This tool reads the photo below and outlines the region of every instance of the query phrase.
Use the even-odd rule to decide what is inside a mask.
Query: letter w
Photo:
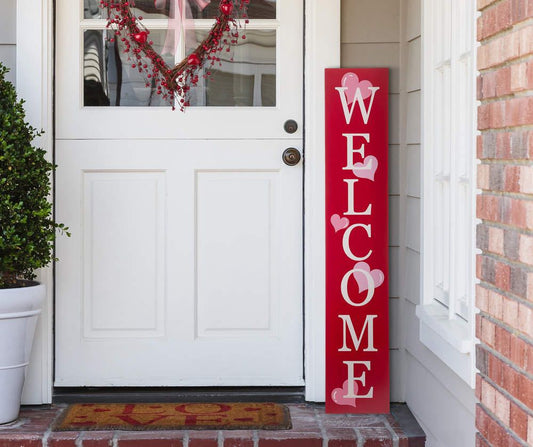
[[[367,338],[368,344],[366,349],[363,350],[366,352],[376,352],[377,350],[374,346],[374,320],[378,315],[367,315],[359,337],[358,338],[350,316],[348,315],[337,315],[343,322],[343,347],[337,350],[340,352],[351,352],[351,349],[347,347],[347,329],[348,329],[353,344],[356,351],[358,351],[365,331],[368,326],[368,333]]]
[[[335,87],[339,94],[344,114],[346,120],[346,124],[350,124],[354,109],[356,103],[358,103],[361,114],[365,125],[367,124],[371,111],[375,95],[375,94],[381,87],[374,87],[368,87],[371,92],[371,97],[368,109],[366,107],[363,100],[360,88],[356,88],[354,99],[352,103],[350,109],[349,107],[345,93],[348,87]]]

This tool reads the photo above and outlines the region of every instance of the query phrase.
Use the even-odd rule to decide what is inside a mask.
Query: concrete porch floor
[[[423,447],[425,443],[425,435],[405,404],[395,404],[391,405],[391,414],[383,415],[330,415],[325,414],[323,405],[299,403],[287,404],[290,410],[293,426],[292,430],[276,431],[251,430],[247,431],[219,430],[197,431],[147,431],[139,432],[117,431],[97,431],[52,432],[50,426],[66,408],[65,404],[35,407],[23,407],[18,421],[0,427],[0,447]]]

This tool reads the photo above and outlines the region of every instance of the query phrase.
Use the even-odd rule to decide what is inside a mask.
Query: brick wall
[[[476,392],[479,402],[476,416],[477,434],[477,446],[502,446],[509,447],[533,445],[533,95],[533,0],[477,0],[481,14],[478,20],[478,39],[481,44],[478,53],[478,98],[481,102],[478,111],[478,127],[482,134],[478,138],[478,157],[481,161],[478,170],[478,188],[482,190],[477,201],[477,217],[483,221],[478,227],[478,248],[482,251],[477,260],[477,275],[480,280],[476,295],[477,306],[480,310],[476,324],[476,332],[480,342],[477,348],[477,363],[480,373],[477,377]]]

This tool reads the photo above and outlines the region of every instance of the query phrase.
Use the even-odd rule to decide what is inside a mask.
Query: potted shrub
[[[32,145],[33,139],[41,134],[26,122],[22,100],[17,100],[14,86],[4,78],[9,69],[0,63],[0,424],[15,420],[18,416],[26,366],[28,364],[35,327],[45,296],[45,286],[34,281],[34,270],[47,266],[54,258],[54,241],[57,230],[66,231],[64,225],[55,223],[52,216],[52,206],[48,199],[51,189],[50,175],[55,166],[45,158],[45,151]]]

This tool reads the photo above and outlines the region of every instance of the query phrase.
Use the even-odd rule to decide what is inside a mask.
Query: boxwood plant
[[[55,223],[52,214],[52,206],[48,199],[51,189],[51,173],[55,166],[45,158],[45,151],[32,145],[33,140],[42,134],[25,121],[24,100],[18,100],[14,86],[5,77],[8,69],[0,62],[0,288],[18,287],[28,284],[23,281],[35,278],[34,270],[48,265],[54,258],[54,243],[56,232],[61,231],[68,235],[68,229],[62,224]]]

